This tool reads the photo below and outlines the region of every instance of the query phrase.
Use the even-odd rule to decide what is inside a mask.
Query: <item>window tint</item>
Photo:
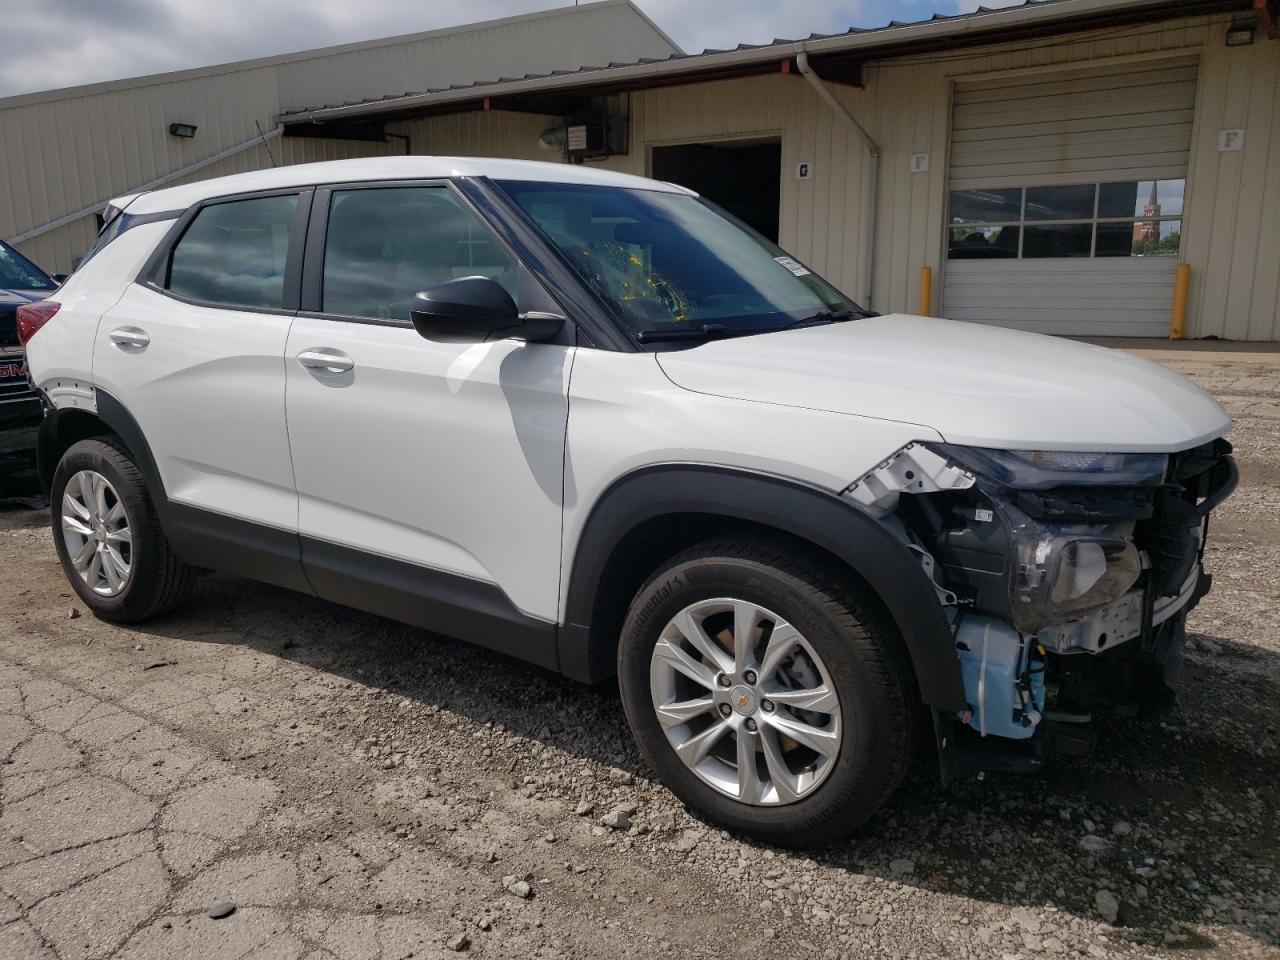
[[[497,280],[515,300],[517,296],[516,262],[481,223],[446,187],[411,187],[407,188],[369,188],[334,192],[331,198],[323,270],[322,311],[333,314],[407,321],[415,293],[457,278],[481,276]]]
[[[284,278],[291,231],[298,197],[292,195],[258,198],[215,204],[201,209],[176,245],[172,255],[168,287],[171,292],[193,300],[224,305],[268,309],[282,309],[284,297]]]
[[[960,191],[952,191],[950,195],[950,219],[952,223],[979,222],[1017,222],[1020,218],[1023,191],[1019,188],[1003,188]]]
[[[1179,251],[1185,180],[1138,181],[977,189],[951,192],[948,237],[948,259],[1031,258],[1145,257],[1176,256]]]
[[[1017,258],[1019,247],[1019,226],[988,227],[972,226],[951,228],[948,255],[950,259],[1004,259]]]
[[[1180,216],[1182,212],[1185,180],[1171,180],[1106,183],[1100,185],[1098,218],[1123,218]]]
[[[1026,192],[1026,220],[1071,220],[1092,219],[1094,215],[1095,184],[1062,186],[1029,187]]]
[[[1156,257],[1161,256],[1176,256],[1180,247],[1181,220],[1148,220],[1135,222],[1106,222],[1098,224],[1096,257],[1132,256]]]
[[[1068,224],[1026,225],[1024,229],[1023,249],[1022,254],[1024,258],[1089,257],[1090,253],[1093,223]]]

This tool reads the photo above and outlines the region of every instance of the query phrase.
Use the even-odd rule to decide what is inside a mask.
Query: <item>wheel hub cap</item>
[[[61,524],[63,541],[71,569],[96,593],[105,597],[116,596],[127,587],[133,563],[132,531],[129,516],[116,490],[104,476],[92,470],[84,470],[73,475],[64,490],[61,505]]]
[[[815,791],[832,769],[843,743],[839,700],[825,665],[802,635],[784,619],[760,605],[733,597],[695,602],[678,613],[663,629],[651,657],[650,676],[653,707],[672,750],[705,784],[744,803],[763,806],[793,803]]]
[[[753,716],[758,708],[758,699],[754,691],[747,686],[741,685],[733,688],[730,692],[730,700],[732,709],[737,713],[743,716]]]

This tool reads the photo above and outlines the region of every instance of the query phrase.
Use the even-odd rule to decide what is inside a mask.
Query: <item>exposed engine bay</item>
[[[1229,442],[1221,438],[1175,455],[1004,451],[936,444],[910,444],[850,486],[844,493],[896,533],[918,555],[947,614],[969,708],[956,714],[934,713],[945,778],[1038,768],[1052,751],[1082,755],[1091,750],[1095,712],[1157,710],[1171,703],[1181,664],[1186,615],[1210,589],[1211,578],[1202,566],[1210,512],[1234,490],[1238,477]]]

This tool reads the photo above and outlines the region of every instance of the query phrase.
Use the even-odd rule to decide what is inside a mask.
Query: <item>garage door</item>
[[[955,84],[942,312],[948,317],[1059,334],[1135,336],[1166,336],[1181,238],[1181,218],[1196,93],[1197,58],[1182,57]]]

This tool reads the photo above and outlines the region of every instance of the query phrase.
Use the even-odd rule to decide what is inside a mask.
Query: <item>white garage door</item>
[[[1051,333],[1083,335],[1166,336],[1181,235],[1181,216],[1194,110],[1197,58],[1178,57],[1115,66],[955,83],[943,303],[944,316]]]

